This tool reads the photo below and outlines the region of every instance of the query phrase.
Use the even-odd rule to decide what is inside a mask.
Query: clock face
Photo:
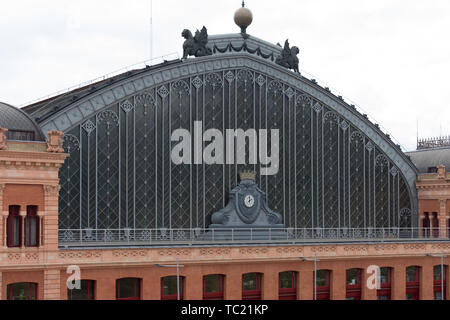
[[[245,197],[244,203],[247,208],[252,208],[255,204],[255,198],[253,196],[249,195]]]

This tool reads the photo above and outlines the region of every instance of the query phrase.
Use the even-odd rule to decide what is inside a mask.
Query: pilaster
[[[434,300],[434,265],[431,263],[427,263],[422,266],[421,270],[420,279],[420,300]]]
[[[262,283],[263,288],[262,297],[263,300],[279,300],[279,273],[276,271],[271,270],[267,270],[264,274],[263,276]]]
[[[50,270],[45,270],[44,273],[44,300],[60,300],[61,298],[61,285],[60,283],[61,279],[60,270],[58,269],[52,269]]]
[[[45,248],[49,250],[58,250],[58,202],[60,187],[59,185],[44,185],[45,209],[45,214],[42,222],[44,233],[43,232],[44,238]]]
[[[399,265],[394,268],[393,272],[392,287],[392,300],[398,300],[402,301],[406,300],[406,266],[402,265]]]
[[[225,287],[225,300],[242,300],[242,274],[238,273],[230,273],[226,275],[226,277],[227,281]]]
[[[345,268],[341,265],[337,265],[337,268],[332,270],[331,279],[331,289],[330,287],[331,293],[331,300],[346,300],[346,272]]]
[[[299,300],[306,300],[310,301],[314,300],[314,271],[312,270],[313,266],[310,267],[311,270],[305,270],[300,271],[298,279],[298,296]]]

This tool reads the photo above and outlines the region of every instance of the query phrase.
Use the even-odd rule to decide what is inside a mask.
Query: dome
[[[12,106],[8,104],[0,102],[0,127],[5,128],[9,130],[6,135],[8,139],[12,140],[35,141],[45,141],[45,137],[42,132],[40,128],[30,116],[20,109]]]

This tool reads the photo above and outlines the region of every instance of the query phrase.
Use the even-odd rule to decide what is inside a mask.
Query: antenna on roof
[[[153,60],[153,0],[150,0],[150,60]]]

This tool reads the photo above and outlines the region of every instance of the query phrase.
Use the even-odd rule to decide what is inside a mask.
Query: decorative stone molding
[[[45,188],[44,189],[46,196],[53,197],[58,197],[61,187],[60,185],[55,185],[57,186],[51,185],[47,185],[43,187]]]
[[[344,247],[344,251],[349,252],[359,252],[357,251],[367,252],[367,250],[366,246],[346,246],[348,247]]]
[[[437,167],[438,171],[438,179],[446,179],[446,167],[442,165],[441,165]]]
[[[242,254],[252,255],[253,254],[266,254],[270,251],[269,250],[268,248],[242,248],[238,251]]]
[[[277,253],[282,254],[292,254],[301,253],[303,252],[303,248],[299,247],[288,247],[284,248],[278,248],[276,249]]]
[[[450,250],[450,244],[433,244],[432,247],[432,249],[446,250]]]
[[[64,153],[63,144],[63,139],[64,133],[56,130],[51,130],[53,131],[48,132],[47,145],[47,152],[54,153]]]
[[[200,255],[204,256],[208,255],[213,256],[228,255],[231,253],[231,249],[227,248],[219,248],[215,249],[211,248],[203,248],[205,249],[200,249]]]
[[[381,251],[396,250],[398,246],[396,245],[378,245],[374,247],[376,251]]]
[[[147,256],[147,251],[139,250],[141,251],[133,250],[132,251],[126,250],[122,250],[120,251],[115,251],[113,252],[113,256],[118,257],[143,257]]]
[[[317,252],[321,253],[325,252],[336,252],[337,248],[336,246],[321,246],[319,247],[314,247],[310,250],[313,252],[317,253]]]
[[[2,128],[0,126],[0,150],[7,150],[7,144],[6,146],[7,138],[5,133],[8,132],[8,129]]]
[[[58,254],[59,258],[64,259],[82,259],[97,258],[101,258],[102,256],[102,252],[97,251],[93,252],[91,251],[87,251],[85,252],[61,252]]]
[[[426,245],[424,244],[407,244],[409,245],[405,245],[404,248],[406,250],[415,250],[426,249]]]
[[[160,256],[186,256],[190,254],[190,250],[186,249],[169,249],[165,250],[161,250],[158,252]]]

